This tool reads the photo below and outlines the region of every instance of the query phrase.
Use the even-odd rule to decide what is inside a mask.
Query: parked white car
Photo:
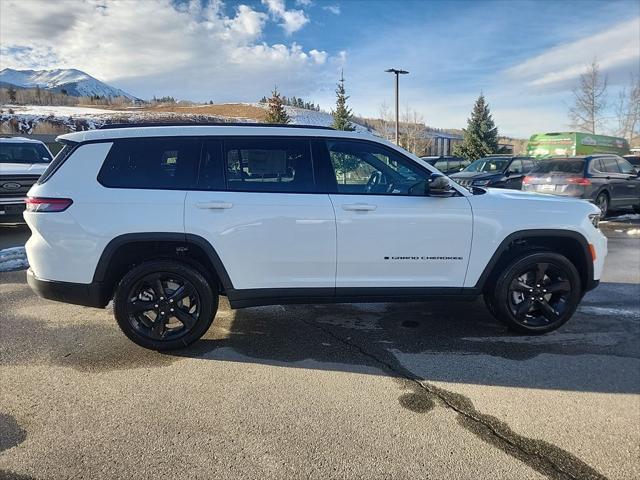
[[[44,143],[36,140],[20,137],[8,137],[0,139],[0,222],[11,221],[22,221],[22,214],[25,208],[26,193],[37,180],[54,157]]]
[[[415,156],[390,143],[367,134],[306,127],[218,125],[115,128],[73,133],[59,137],[65,148],[29,193],[25,218],[33,233],[26,246],[29,263],[28,280],[34,291],[46,298],[102,308],[113,298],[116,321],[130,340],[150,349],[172,349],[191,344],[208,330],[216,313],[219,294],[227,297],[232,308],[272,304],[333,302],[416,301],[431,299],[471,299],[483,294],[492,314],[517,331],[534,334],[555,330],[572,316],[585,292],[597,286],[607,251],[606,239],[598,229],[599,209],[585,201],[513,191],[461,187]]]

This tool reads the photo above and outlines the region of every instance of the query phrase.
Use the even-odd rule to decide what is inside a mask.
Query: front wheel
[[[522,255],[511,262],[498,277],[493,291],[489,292],[489,309],[494,316],[514,330],[528,334],[540,334],[555,330],[569,320],[574,313],[582,296],[580,277],[574,265],[564,256],[550,252],[536,252]]]
[[[169,260],[157,260],[144,263],[135,267],[124,276],[117,289],[114,300],[114,311],[117,322],[124,334],[137,344],[143,347],[156,350],[169,350],[184,347],[199,339],[209,328],[217,311],[218,297],[214,295],[208,282],[197,270],[188,265]]]

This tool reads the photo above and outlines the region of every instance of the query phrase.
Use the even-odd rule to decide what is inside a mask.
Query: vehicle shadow
[[[571,321],[556,332],[540,336],[521,336],[508,331],[488,314],[482,302],[438,302],[399,304],[333,305],[306,305],[263,307],[233,311],[222,308],[215,325],[203,339],[190,347],[169,354],[185,357],[222,361],[254,362],[287,367],[370,373],[383,371],[391,375],[436,381],[594,392],[640,393],[640,307],[633,303],[625,304],[614,300],[622,296],[635,299],[640,286],[627,284],[602,284],[596,300],[587,299]]]

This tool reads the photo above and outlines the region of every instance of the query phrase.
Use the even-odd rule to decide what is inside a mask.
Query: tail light
[[[522,183],[525,184],[529,184],[533,182],[533,177],[529,176],[525,176]]]
[[[580,177],[572,177],[567,179],[568,184],[574,184],[584,186],[589,186],[592,184],[590,180],[586,178]]]
[[[26,210],[30,212],[61,212],[67,209],[73,202],[71,199],[63,198],[48,198],[28,197],[25,202],[26,204]]]

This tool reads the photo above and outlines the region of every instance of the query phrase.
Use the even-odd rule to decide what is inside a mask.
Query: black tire
[[[135,343],[145,348],[157,350],[170,350],[185,347],[199,339],[208,330],[212,323],[218,308],[218,296],[213,294],[212,288],[202,274],[190,266],[173,260],[154,260],[136,266],[125,275],[117,287],[114,300],[114,312],[117,323],[125,335]]]
[[[596,198],[595,203],[601,210],[601,217],[605,219],[609,212],[610,203],[610,199],[607,192],[600,192]]]
[[[517,332],[528,334],[541,334],[555,330],[569,320],[574,313],[582,297],[580,276],[574,265],[564,256],[555,253],[538,251],[526,253],[512,260],[497,277],[494,290],[489,292],[489,309],[495,317]]]

